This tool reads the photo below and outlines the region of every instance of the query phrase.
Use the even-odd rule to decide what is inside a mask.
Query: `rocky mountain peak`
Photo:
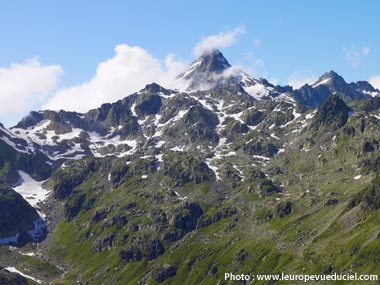
[[[154,82],[150,84],[148,84],[139,92],[142,93],[160,93],[160,92],[164,94],[169,93],[171,93],[170,90],[168,90],[164,88],[158,84]]]
[[[336,90],[333,91],[338,91],[346,88],[347,83],[346,82],[339,74],[332,70],[328,72],[322,75],[322,76],[311,86],[315,88],[319,86],[320,85],[324,85]]]
[[[240,93],[246,93],[257,99],[260,98],[271,95],[277,96],[279,94],[274,86],[264,79],[257,79],[236,68],[233,68],[221,52],[216,49],[206,51],[196,60],[191,64],[187,70],[178,76],[178,79],[184,81],[186,86],[184,89],[188,91],[205,90],[222,87],[228,89],[232,85],[240,85]]]
[[[312,123],[312,127],[318,129],[322,127],[325,127],[329,129],[336,130],[341,127],[347,122],[349,115],[352,110],[345,104],[345,102],[336,95],[331,95],[321,106],[317,112]]]
[[[214,72],[223,72],[223,71],[231,66],[227,60],[224,56],[220,51],[216,49],[212,49],[207,51],[200,56],[197,61],[200,61],[199,70],[203,71]]]
[[[187,70],[178,77],[188,80],[195,76],[200,75],[198,74],[203,74],[204,76],[209,75],[212,73],[220,73],[222,72],[231,66],[227,60],[221,52],[218,49],[208,50],[203,53],[197,60],[193,61]]]
[[[191,65],[182,73],[178,77],[178,79],[183,80],[188,83],[186,89],[195,90],[200,90],[215,86],[222,78],[222,73],[226,70],[232,66],[229,63],[222,53],[216,49],[208,50],[201,55],[198,59],[191,63]]]

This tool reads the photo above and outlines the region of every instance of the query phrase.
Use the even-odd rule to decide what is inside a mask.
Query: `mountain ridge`
[[[94,284],[215,284],[222,282],[225,272],[248,272],[252,274],[287,272],[320,274],[352,268],[356,273],[375,272],[378,267],[376,248],[380,246],[377,225],[380,220],[378,196],[380,105],[379,98],[355,89],[378,92],[365,82],[348,83],[335,72],[327,72],[315,83],[296,90],[290,87],[275,86],[263,79],[256,79],[230,67],[215,50],[213,60],[219,61],[215,78],[212,62],[208,61],[206,70],[196,71],[197,65],[187,79],[192,84],[195,74],[212,86],[208,89],[185,91],[167,89],[155,83],[148,84],[145,88],[113,103],[106,103],[86,113],[47,110],[31,113],[11,129],[0,126],[0,177],[10,193],[18,188],[14,185],[18,181],[24,189],[42,186],[51,191],[46,200],[31,207],[26,205],[18,214],[37,213],[47,230],[47,238],[38,244],[28,243],[17,251],[4,247],[0,259],[0,265],[6,267],[27,268],[31,275],[46,283],[67,284],[81,283]],[[27,181],[17,180],[18,176],[27,173],[32,177]],[[8,232],[0,230],[1,237],[7,238]],[[21,245],[21,241],[12,240],[12,244]],[[29,222],[27,231],[34,225]]]

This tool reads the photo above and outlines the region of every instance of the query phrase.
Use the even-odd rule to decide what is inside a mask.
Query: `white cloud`
[[[56,87],[58,81],[63,72],[61,67],[58,65],[41,65],[38,58],[36,57],[21,63],[13,63],[7,68],[0,68],[0,106],[1,104],[0,112],[1,122],[7,125],[13,123],[23,115],[34,109],[37,105],[42,103],[46,98]]]
[[[61,109],[84,112],[97,107],[106,102],[112,102],[125,97],[141,89],[147,84],[155,82],[167,88],[176,88],[176,82],[175,78],[186,66],[184,62],[176,59],[174,55],[168,55],[163,62],[158,60],[141,47],[124,45],[115,46],[116,54],[111,58],[99,64],[95,74],[92,79],[79,85],[71,87],[61,90],[54,95],[43,107],[47,109],[57,110]]]
[[[216,35],[206,36],[208,37],[203,37],[201,41],[197,43],[193,51],[194,55],[197,56],[201,55],[204,52],[208,50],[228,47],[234,44],[237,40],[237,36],[241,34],[244,34],[246,30],[244,26],[240,26],[229,32],[221,33],[220,33]]]
[[[369,80],[370,84],[377,89],[380,89],[380,75],[376,75],[372,76]]]
[[[312,71],[308,70],[303,70],[299,71],[296,71],[291,74],[288,79],[288,83],[286,83],[296,89],[297,89],[301,87],[306,84],[314,84],[312,83],[316,82],[317,78]]]
[[[350,48],[343,48],[343,53],[345,57],[350,63],[351,65],[354,69],[358,67],[362,58],[368,56],[370,52],[370,49],[371,48],[363,46],[360,51],[354,47]]]

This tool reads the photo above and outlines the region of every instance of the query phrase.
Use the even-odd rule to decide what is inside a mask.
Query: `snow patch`
[[[269,161],[270,159],[270,158],[263,156],[257,155],[253,155],[253,157],[258,159],[265,160]]]
[[[46,180],[45,181],[41,181],[39,182],[33,179],[30,175],[23,171],[19,170],[18,169],[18,173],[20,177],[20,178],[17,185],[13,189],[23,197],[32,207],[37,208],[37,204],[41,202],[46,200],[46,199],[49,195],[51,191],[43,188],[42,185]]]
[[[160,148],[161,147],[167,142],[162,140],[160,141],[158,141],[156,145],[156,148]]]
[[[27,256],[36,256],[36,254],[32,252],[28,252],[26,253],[21,253],[22,255]]]
[[[178,146],[176,146],[172,148],[169,150],[176,151],[183,152],[185,147],[184,146],[180,147]]]

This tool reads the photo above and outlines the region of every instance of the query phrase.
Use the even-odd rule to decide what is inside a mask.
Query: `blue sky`
[[[0,113],[0,121],[8,125],[14,123],[31,110],[47,107],[57,108],[61,101],[65,108],[76,110],[76,102],[69,102],[87,92],[94,91],[88,85],[107,91],[114,90],[104,86],[108,77],[107,73],[122,72],[123,66],[134,61],[127,56],[149,61],[138,71],[146,69],[172,73],[194,60],[194,47],[209,36],[235,33],[232,41],[220,48],[230,63],[239,66],[256,77],[265,77],[274,83],[295,85],[310,81],[333,68],[348,81],[371,80],[376,84],[380,71],[380,39],[378,31],[380,24],[380,2],[368,0],[356,1],[219,1],[35,1],[17,1],[2,1],[0,5],[0,104],[5,107]],[[102,95],[87,107],[94,107],[102,100],[113,101],[130,90],[121,86],[114,96]],[[170,54],[172,69],[168,72],[165,62]],[[149,80],[158,74],[153,73],[145,79]],[[15,108],[12,98],[20,102]],[[59,93],[60,100],[51,101]],[[82,106],[77,111],[85,111],[86,106]],[[167,75],[161,82],[168,82]],[[142,50],[131,50],[137,46]],[[119,52],[114,50],[119,44]],[[156,64],[152,69],[150,64]],[[129,78],[135,75],[131,72]]]

